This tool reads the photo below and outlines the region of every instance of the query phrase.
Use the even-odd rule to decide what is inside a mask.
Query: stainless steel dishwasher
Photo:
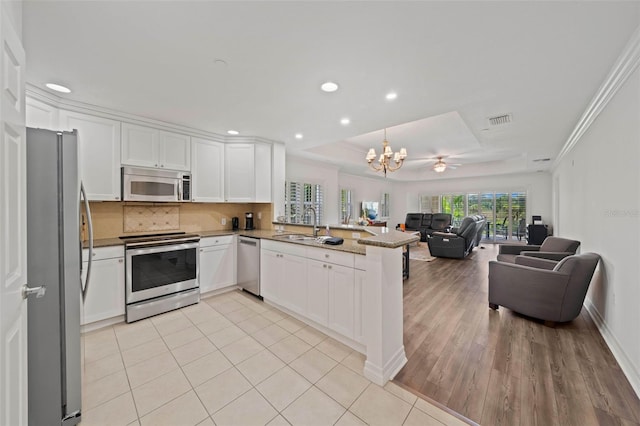
[[[261,298],[260,293],[260,239],[251,237],[239,236],[238,243],[237,273],[238,285],[246,291],[251,293]]]

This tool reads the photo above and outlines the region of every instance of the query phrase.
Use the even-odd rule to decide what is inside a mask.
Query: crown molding
[[[81,113],[93,115],[108,119],[140,125],[153,127],[162,130],[180,133],[213,141],[225,143],[253,143],[257,142],[271,144],[283,144],[285,143],[257,136],[243,136],[223,135],[177,124],[161,121],[95,105],[78,101],[63,98],[44,90],[29,83],[25,83],[25,96],[31,98],[56,108]]]
[[[551,168],[552,171],[555,171],[564,157],[572,150],[609,102],[616,94],[637,68],[640,63],[640,27],[638,27],[633,34],[611,69],[609,73],[584,112],[557,156]]]

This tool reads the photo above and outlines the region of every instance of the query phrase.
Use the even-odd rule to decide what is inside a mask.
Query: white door
[[[0,18],[0,80],[1,84],[0,105],[0,287],[0,425],[27,425],[27,302],[22,298],[21,291],[23,285],[27,283],[26,270],[26,166],[26,146],[24,86],[24,64],[25,54],[20,40],[3,9]]]

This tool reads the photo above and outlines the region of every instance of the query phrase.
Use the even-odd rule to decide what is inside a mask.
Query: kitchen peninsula
[[[418,241],[419,237],[386,228],[369,228],[363,229],[369,236],[355,240],[346,240],[343,245],[331,246],[319,244],[313,238],[303,239],[287,238],[291,233],[275,234],[271,231],[254,231],[252,235],[262,238],[261,257],[261,292],[266,302],[271,304],[366,355],[364,376],[382,386],[397,373],[407,361],[404,350],[403,337],[402,248],[406,245]]]

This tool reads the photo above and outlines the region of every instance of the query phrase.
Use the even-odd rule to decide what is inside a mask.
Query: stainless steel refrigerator
[[[81,281],[80,198],[81,186],[78,175],[77,137],[75,133],[27,128],[27,239],[28,245],[27,270],[29,283],[34,288],[28,302],[28,419],[30,425],[75,425],[81,421],[81,342],[80,327],[82,294],[86,287]]]

